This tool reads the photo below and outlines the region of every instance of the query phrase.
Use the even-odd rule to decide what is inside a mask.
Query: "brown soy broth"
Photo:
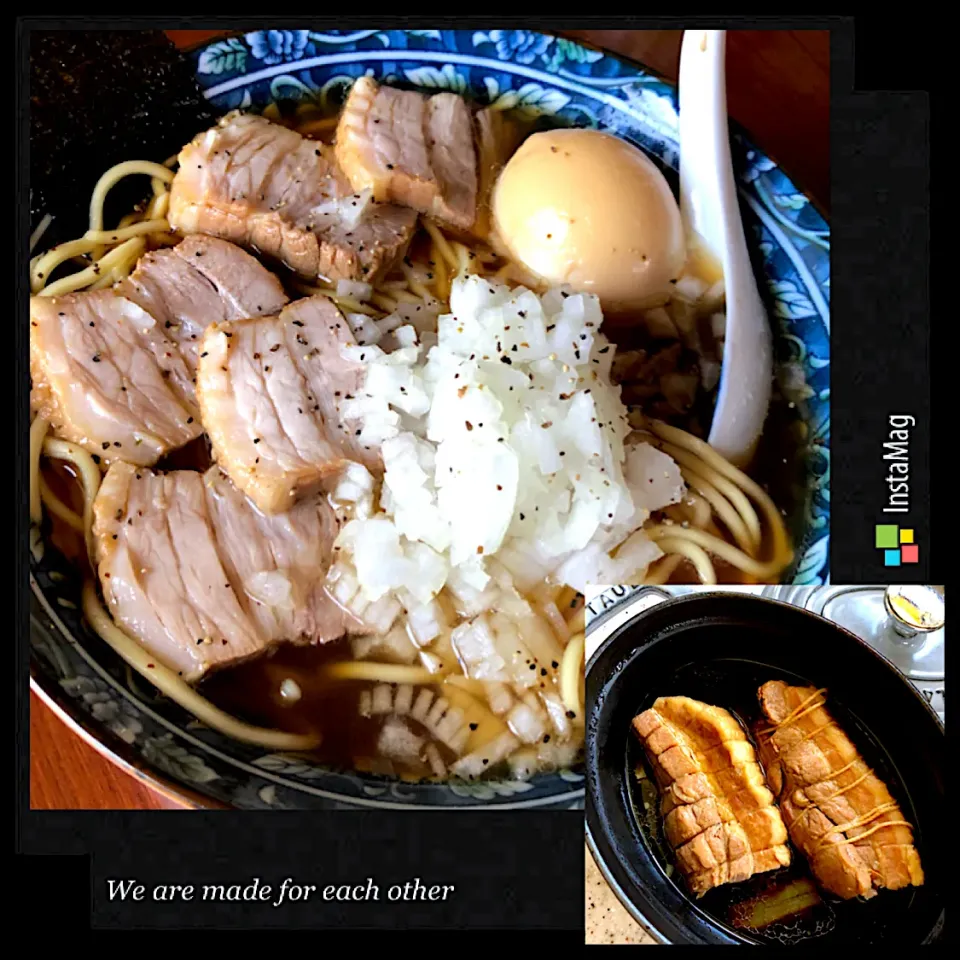
[[[188,469],[205,472],[213,463],[209,442],[204,434],[182,447],[173,451],[160,460],[155,468],[159,472]]]
[[[84,498],[81,483],[72,464],[62,460],[42,459],[40,473],[54,495],[64,504],[82,517],[84,510]],[[49,532],[46,538],[61,554],[78,567],[85,578],[90,573],[86,548],[83,535],[50,511],[45,509],[43,518]]]
[[[408,261],[415,262],[425,263],[429,266],[433,265],[428,259],[432,248],[432,242],[430,236],[422,229],[418,229],[415,234],[410,243],[406,257]]]
[[[349,644],[344,640],[301,647],[285,644],[263,657],[217,671],[204,680],[200,687],[202,693],[223,709],[254,724],[300,733],[321,733],[324,742],[319,751],[328,762],[351,766],[353,757],[373,754],[378,726],[361,718],[358,711],[359,690],[372,685],[354,681],[330,681],[321,676],[324,666],[349,658]],[[286,679],[293,679],[303,694],[297,702],[291,703],[281,698],[281,684]]]
[[[741,584],[753,582],[750,578],[746,577],[742,571],[721,558],[711,555],[711,559],[719,584]],[[667,583],[680,585],[698,583],[696,571],[692,563],[688,559],[683,558],[672,575],[668,578]]]
[[[775,391],[771,399],[763,431],[747,474],[767,492],[784,517],[792,544],[799,543],[803,535],[806,510],[800,508],[808,497],[806,451],[808,429],[800,409]],[[706,440],[712,420],[716,391],[708,393],[699,387],[693,406],[684,414],[664,408],[664,404],[637,403],[638,408],[646,414]],[[638,322],[605,330],[619,350],[647,350],[653,355],[672,346],[677,350],[676,370],[684,371],[696,366],[696,355],[676,341],[660,341],[650,338]],[[719,583],[737,583],[752,582],[742,571],[719,558],[712,556]],[[692,563],[684,559],[669,579],[669,583],[695,583],[697,579]],[[772,556],[773,548],[770,540],[771,526],[760,513],[763,536],[759,553],[760,558]],[[621,384],[625,403],[630,406],[637,391],[636,382],[628,380]]]
[[[377,742],[384,717],[363,717],[358,710],[361,691],[372,689],[376,685],[369,681],[330,679],[323,675],[323,668],[333,663],[352,659],[348,638],[328,643],[304,646],[283,644],[263,657],[213,673],[201,683],[199,691],[222,709],[253,724],[298,733],[320,733],[321,745],[310,753],[317,762],[334,768],[355,769],[377,758]],[[428,764],[413,765],[394,764],[395,773],[412,780],[431,776]],[[280,696],[281,685],[286,678],[295,681],[301,692],[301,698],[292,704]],[[415,719],[403,718],[419,735],[425,733]],[[454,758],[442,744],[436,743],[446,763]],[[389,769],[374,762],[372,772],[389,773]]]
[[[808,489],[807,462],[808,428],[797,405],[792,406],[782,397],[775,393],[771,400],[764,429],[748,474],[767,492],[779,509],[787,525],[792,545],[796,548],[804,534],[805,519],[809,512],[806,502],[811,495]],[[764,533],[769,535],[769,523],[763,525]]]

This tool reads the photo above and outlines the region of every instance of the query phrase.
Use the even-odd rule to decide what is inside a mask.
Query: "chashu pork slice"
[[[197,389],[204,427],[209,436],[217,463],[260,509],[269,513],[285,512],[298,498],[319,490],[328,479],[335,478],[351,460],[377,470],[379,452],[364,447],[356,438],[354,427],[340,417],[340,404],[354,397],[364,380],[365,366],[341,356],[341,347],[355,344],[349,326],[332,301],[321,295],[289,303],[277,316],[212,325],[205,334],[198,368]]]
[[[284,306],[288,299],[278,278],[251,256],[233,244],[213,237],[198,235],[189,237],[174,247],[149,253],[142,257],[133,273],[116,287],[117,291],[140,306],[157,320],[168,337],[176,342],[190,367],[195,370],[204,331],[210,323],[274,314]]]
[[[108,461],[117,459],[150,466],[164,455],[198,437],[202,432],[194,385],[197,347],[207,323],[278,311],[286,301],[280,282],[251,256],[231,243],[199,236],[142,258],[132,276],[113,288],[81,292],[59,297],[31,297],[31,407],[51,423],[56,435],[79,444]]]
[[[357,79],[341,112],[336,135],[336,158],[356,191],[371,190],[376,200],[403,204],[439,220],[460,231],[471,231],[477,218],[478,168],[471,110],[460,96],[445,92],[430,96],[380,85],[370,77]]]
[[[757,691],[766,725],[758,733],[759,748],[771,787],[778,798],[791,840],[805,854],[817,879],[824,888],[843,898],[873,897],[879,888],[896,889],[924,884],[919,854],[913,844],[913,829],[886,785],[866,764],[858,750],[827,709],[824,691],[770,680]]]
[[[107,289],[55,297],[31,298],[31,407],[51,423],[54,433],[108,460],[121,459],[146,466],[202,434],[198,411],[193,399],[193,375],[178,348],[153,317],[134,302]]]
[[[334,514],[325,501],[302,501],[284,515],[274,516],[263,514],[236,487],[222,471],[214,466],[204,476],[207,511],[216,538],[220,560],[234,589],[242,599],[251,618],[265,636],[301,643],[338,638],[347,628],[351,633],[364,632],[364,625],[347,614],[329,597],[324,588],[324,576],[331,560],[338,527]]]
[[[699,897],[714,886],[744,880],[755,874],[790,864],[786,828],[767,787],[753,747],[738,721],[728,711],[685,697],[665,697],[633,719],[633,731],[642,742],[661,789],[661,808],[667,838],[674,850],[677,865],[692,892]]]
[[[416,228],[416,210],[376,202],[368,195],[354,189],[337,165],[332,148],[258,116],[233,112],[185,146],[179,156],[179,168],[172,184],[168,219],[174,229],[185,234],[201,233],[219,237],[256,250],[279,261],[304,278],[349,279],[376,282],[403,257]]]
[[[113,618],[154,656],[192,683],[210,670],[251,659],[280,641],[325,642],[343,635],[346,624],[344,613],[322,590],[337,524],[328,505],[320,499],[304,501],[284,517],[267,518],[230,486],[215,466],[205,474],[184,469],[163,474],[118,461],[109,468],[94,504],[94,541],[98,575],[107,606]]]

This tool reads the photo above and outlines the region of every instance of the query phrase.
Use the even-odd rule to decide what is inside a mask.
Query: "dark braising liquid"
[[[908,911],[915,892],[899,891],[894,895],[882,891],[871,900],[842,900],[818,888],[819,902],[811,906],[808,897],[799,897],[794,901],[803,908],[759,929],[748,926],[752,918],[763,915],[763,900],[786,899],[813,879],[804,855],[791,845],[793,857],[790,867],[757,875],[745,881],[718,886],[693,903],[729,932],[761,943],[792,944],[807,940],[825,938],[832,942],[852,943],[869,940],[868,932],[875,923],[890,923],[890,912]],[[810,681],[751,661],[726,659],[685,665],[657,692],[662,696],[683,695],[730,710],[755,744],[753,730],[761,717],[756,692],[764,682],[779,678],[793,684],[817,686]],[[630,805],[639,830],[657,862],[685,894],[684,877],[675,866],[674,856],[664,835],[659,793],[653,771],[639,740],[630,733],[625,757]],[[916,823],[907,791],[880,744],[858,718],[830,698],[827,706],[866,760],[899,801],[908,819]],[[652,705],[653,697],[637,706],[636,713]]]

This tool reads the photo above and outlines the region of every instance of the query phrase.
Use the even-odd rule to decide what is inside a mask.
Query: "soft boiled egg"
[[[560,129],[531,135],[503,168],[493,191],[492,204],[496,239],[509,255],[542,280],[552,285],[567,284],[576,290],[597,294],[605,311],[617,313],[650,307],[668,300],[672,284],[681,276],[686,258],[686,245],[679,207],[665,178],[643,151],[622,139],[595,130]]]

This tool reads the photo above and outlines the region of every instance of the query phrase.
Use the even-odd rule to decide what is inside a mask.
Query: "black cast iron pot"
[[[830,621],[791,604],[737,594],[701,593],[657,602],[620,626],[602,644],[587,663],[586,824],[588,844],[604,875],[629,911],[663,942],[678,944],[788,943],[904,946],[938,942],[943,936],[947,852],[951,827],[947,824],[945,791],[946,745],[941,721],[909,681],[889,662],[859,638]],[[714,889],[698,900],[687,894],[660,832],[656,795],[633,773],[644,752],[630,730],[630,720],[659,696],[684,695],[727,708],[748,725],[760,714],[755,693],[763,682],[773,679],[827,688],[828,706],[866,760],[886,783],[915,829],[915,841],[925,873],[924,886],[895,891],[882,890],[870,900],[839,901],[821,892],[825,902],[800,920],[773,925],[765,933],[738,929],[733,924],[737,904],[769,888],[769,874]],[[807,873],[803,855],[794,849],[793,875]]]

